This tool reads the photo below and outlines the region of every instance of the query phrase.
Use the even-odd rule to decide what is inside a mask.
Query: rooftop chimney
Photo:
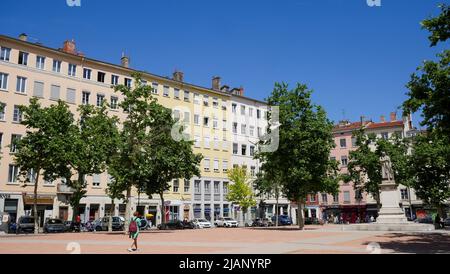
[[[128,56],[126,56],[123,52],[122,54],[121,61],[121,65],[126,68],[129,68],[129,65],[130,61]]]
[[[220,84],[221,78],[219,76],[215,76],[214,78],[213,76],[212,83],[212,89],[215,90],[219,91],[220,89]]]
[[[381,123],[382,122],[383,122],[387,121],[385,120],[385,116],[383,114],[380,118]]]
[[[390,116],[390,120],[391,122],[396,121],[397,121],[396,114],[396,112],[391,112]]]
[[[181,82],[185,81],[184,80],[184,73],[180,71],[178,71],[176,70],[173,74],[173,80]]]
[[[74,40],[73,39],[71,40],[66,40],[64,43],[62,51],[67,53],[76,55],[77,54],[76,49],[76,45]]]
[[[21,34],[20,34],[18,38],[19,38],[19,40],[23,41],[27,41],[28,36],[26,35],[28,34],[23,33]]]
[[[244,87],[241,86],[239,89],[239,94],[240,96],[244,96]]]

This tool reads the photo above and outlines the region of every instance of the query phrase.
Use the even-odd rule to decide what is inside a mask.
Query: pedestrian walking
[[[128,250],[129,252],[138,251],[138,244],[137,240],[139,235],[139,228],[141,221],[139,217],[138,218],[139,214],[140,213],[136,212],[133,215],[133,216],[130,221],[129,230],[129,239],[130,237],[133,241],[131,246]]]

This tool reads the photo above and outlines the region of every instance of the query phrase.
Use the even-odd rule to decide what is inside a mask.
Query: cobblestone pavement
[[[327,225],[325,226],[307,226],[307,230],[301,231],[294,228],[217,228],[197,230],[169,231],[150,231],[142,232],[139,238],[139,251],[134,253],[149,254],[300,254],[304,253],[313,254],[359,254],[382,253],[450,253],[450,231],[427,233],[364,232],[356,231],[342,231],[339,225]],[[127,254],[131,241],[127,236],[121,233],[65,233],[67,234],[19,235],[6,235],[0,236],[0,254],[68,254],[72,253],[93,254]]]

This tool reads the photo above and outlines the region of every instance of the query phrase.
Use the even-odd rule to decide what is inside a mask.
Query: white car
[[[212,225],[208,220],[204,219],[194,219],[191,221],[195,224],[196,228],[211,228],[212,226]]]
[[[218,227],[238,227],[238,222],[235,220],[231,218],[227,217],[222,217],[217,220],[216,220],[214,224]]]

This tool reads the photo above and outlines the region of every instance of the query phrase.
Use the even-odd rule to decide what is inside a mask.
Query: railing
[[[198,193],[194,194],[194,200],[197,201],[201,201],[202,200],[201,195],[202,194],[196,194]]]
[[[74,189],[70,187],[65,184],[61,183],[60,182],[57,186],[57,192],[60,193],[71,194],[76,191]]]
[[[219,194],[214,194],[214,201],[220,201],[221,199],[221,195]]]
[[[212,194],[204,194],[205,200],[206,201],[210,201],[212,196],[210,195]]]

